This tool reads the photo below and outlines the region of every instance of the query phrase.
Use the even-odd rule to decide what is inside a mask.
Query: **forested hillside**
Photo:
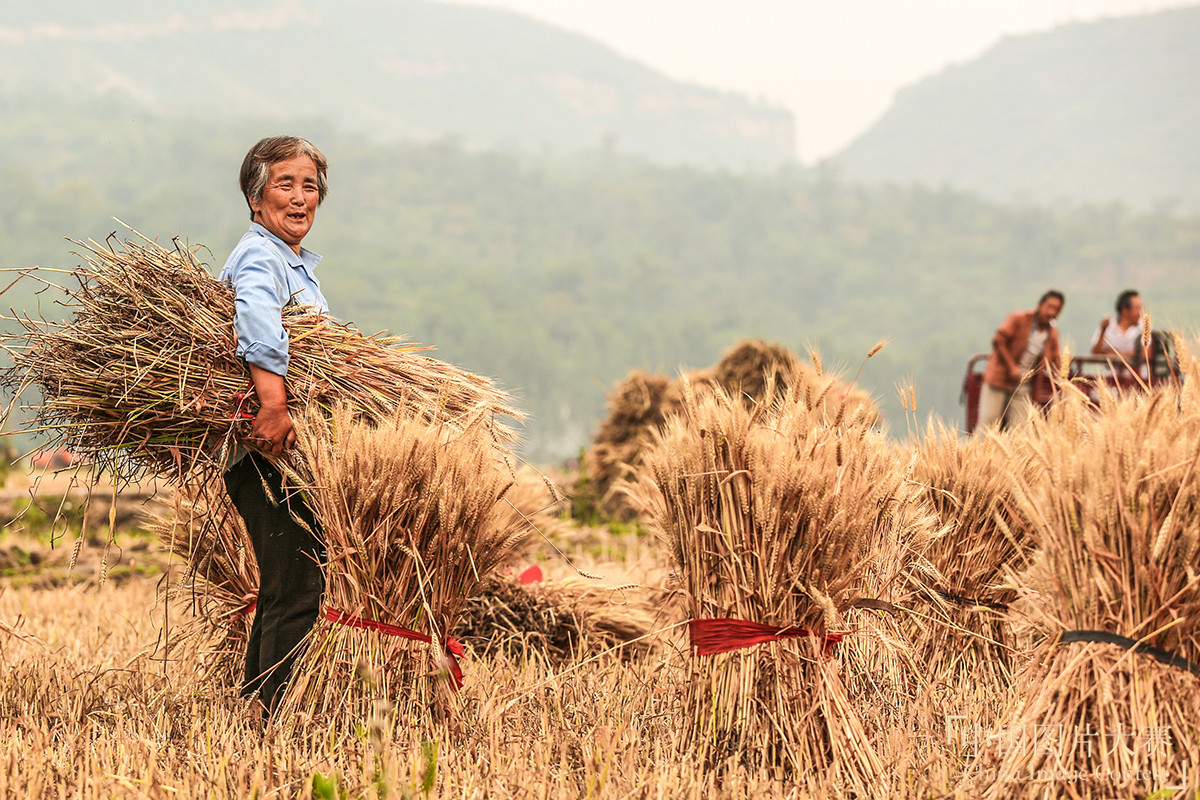
[[[436,356],[498,379],[531,413],[527,453],[538,460],[575,455],[603,413],[604,392],[634,367],[665,371],[711,364],[741,337],[767,337],[801,351],[812,345],[853,372],[876,340],[890,341],[863,369],[859,384],[880,396],[894,433],[907,429],[893,386],[910,375],[916,384],[921,416],[934,411],[959,420],[959,381],[968,356],[985,348],[1003,314],[1031,304],[1052,284],[1068,294],[1061,327],[1078,352],[1121,288],[1139,286],[1157,324],[1194,328],[1200,307],[1200,219],[1130,213],[1115,205],[1059,211],[1003,207],[961,193],[915,188],[868,189],[793,168],[758,177],[654,166],[603,155],[552,159],[469,152],[454,144],[384,145],[334,132],[326,123],[181,123],[111,106],[85,107],[46,97],[39,106],[0,105],[0,182],[0,266],[74,266],[65,237],[98,239],[117,229],[113,216],[162,241],[177,236],[209,246],[215,272],[249,221],[236,185],[237,167],[246,148],[261,134],[288,130],[313,137],[329,155],[331,192],[306,243],[326,256],[319,271],[334,311],[370,333],[383,328],[438,347]],[[9,292],[3,302],[33,312],[35,297]]]
[[[1002,201],[1122,201],[1144,208],[1175,205],[1194,212],[1200,210],[1200,21],[1200,5],[1152,14],[1062,26],[1046,33],[1007,38],[976,60],[949,68],[900,92],[888,114],[833,160],[849,178],[873,181],[922,182],[977,191]]]
[[[791,113],[740,96],[676,82],[583,36],[501,10],[425,0],[292,0],[249,5],[228,0],[200,0],[183,5],[127,0],[90,4],[54,0],[36,3],[6,3],[0,6],[0,94],[13,96],[63,95],[78,101],[129,104],[148,113],[204,117],[229,124],[246,117],[285,119],[316,116],[334,121],[339,131],[363,133],[377,141],[428,141],[454,135],[471,147],[564,153],[603,148],[667,163],[771,167],[794,159],[794,134]]]

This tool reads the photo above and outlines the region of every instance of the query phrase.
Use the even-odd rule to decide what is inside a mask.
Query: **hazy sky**
[[[475,0],[471,4],[507,8],[597,39],[624,54],[678,79],[757,96],[795,113],[798,153],[802,161],[810,162],[840,150],[885,112],[896,90],[954,63],[972,59],[1006,35],[1046,30],[1060,24],[1196,4],[1196,0]]]

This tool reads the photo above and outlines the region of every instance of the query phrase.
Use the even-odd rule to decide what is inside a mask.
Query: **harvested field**
[[[378,696],[351,731],[332,719],[298,716],[287,726],[260,731],[256,711],[212,674],[211,639],[169,637],[192,619],[186,603],[164,601],[161,587],[184,577],[184,566],[148,534],[119,532],[115,543],[127,558],[136,553],[147,569],[99,584],[100,566],[81,557],[73,573],[62,558],[73,550],[71,535],[53,550],[38,531],[6,531],[0,548],[40,554],[26,568],[44,577],[8,576],[0,596],[0,758],[0,796],[108,798],[181,797],[514,797],[858,797],[832,769],[797,780],[788,770],[708,748],[702,760],[689,736],[688,699],[700,665],[688,651],[686,609],[662,546],[636,526],[584,527],[556,517],[546,534],[567,559],[603,580],[585,580],[547,547],[525,547],[519,566],[536,562],[545,574],[541,600],[586,597],[609,618],[620,621],[628,604],[631,630],[651,626],[653,646],[624,647],[616,634],[585,624],[571,631],[581,645],[555,649],[543,645],[564,632],[551,624],[531,633],[531,619],[508,616],[509,633],[478,618],[468,644],[455,726],[429,728],[398,719],[392,698]],[[821,700],[824,709],[840,708],[859,719],[859,739],[882,769],[881,797],[978,797],[980,771],[997,760],[995,741],[1016,718],[1002,714],[1046,668],[999,686],[954,662],[930,671],[912,630],[937,624],[928,594],[907,593],[896,574],[912,568],[912,558],[877,540],[854,593],[889,587],[894,610],[853,606],[839,622],[849,634],[830,655],[800,639],[709,657],[709,666],[741,664],[768,675],[772,658],[803,658],[789,669],[837,691]],[[1196,677],[1146,659],[1156,686],[1178,698],[1196,694]],[[1146,796],[1174,785],[1175,775],[1155,783],[1134,783],[1138,793],[1108,794],[1105,784],[1078,783],[1079,797]],[[941,646],[960,646],[992,629],[962,613]],[[1174,730],[1173,718],[1147,727],[1158,747],[1177,747],[1170,737],[1194,736],[1194,730]],[[938,544],[919,544],[940,563],[928,586],[954,586]],[[900,480],[909,468],[912,449],[896,448],[891,480]],[[1034,791],[1028,782],[992,789],[994,797],[1025,797]],[[930,507],[904,525],[937,526]],[[872,444],[873,470],[886,469],[885,451]],[[1154,711],[1143,691],[1136,720]],[[919,506],[922,482],[912,481],[909,496]],[[1019,652],[1011,662],[1021,669],[1034,653]],[[103,552],[85,540],[80,553]],[[1100,670],[1112,668],[1108,657],[1094,662]],[[514,630],[528,634],[513,648]],[[848,443],[840,458],[855,457]]]
[[[674,666],[681,643],[673,631],[660,635],[661,652],[638,648],[635,657],[605,647],[603,636],[550,665],[544,658],[470,648],[465,661],[460,731],[426,739],[389,716],[388,703],[380,703],[349,736],[324,720],[308,719],[291,734],[258,731],[255,712],[230,689],[210,680],[197,639],[164,649],[164,633],[189,621],[183,605],[164,605],[159,589],[167,569],[182,573],[182,564],[160,554],[159,571],[133,580],[98,585],[93,575],[69,586],[59,579],[40,585],[7,585],[0,595],[0,661],[4,677],[0,698],[1,796],[72,797],[522,797],[619,796],[640,785],[645,797],[787,795],[787,787],[758,774],[731,776],[717,792],[711,775],[675,755],[674,694],[681,672]],[[644,535],[577,530],[557,542],[571,558],[606,580],[585,582],[559,560],[544,562],[547,584],[609,599],[607,615],[619,620],[621,604],[638,596],[639,588],[612,589],[640,576],[651,581],[662,577],[648,559]],[[48,573],[65,573],[66,567],[43,562]],[[129,534],[120,534],[117,541],[128,549]]]
[[[643,465],[623,487],[646,522],[586,526],[554,515],[555,488],[527,478],[495,517],[460,506],[482,542],[477,574],[450,523],[428,533],[442,551],[410,592],[387,587],[397,574],[363,559],[380,524],[357,533],[359,504],[386,511],[390,504],[351,500],[360,490],[393,489],[369,463],[322,518],[342,513],[342,605],[442,591],[424,607],[443,615],[437,629],[461,632],[466,654],[456,663],[430,647],[379,638],[387,631],[320,628],[317,642],[338,654],[337,668],[306,652],[307,691],[294,693],[277,722],[263,728],[258,710],[235,694],[237,634],[193,635],[212,609],[174,591],[200,575],[183,563],[216,565],[205,580],[225,587],[224,611],[241,609],[253,577],[236,559],[208,560],[198,539],[172,554],[150,532],[81,533],[74,518],[39,530],[35,513],[4,530],[0,551],[19,563],[0,591],[0,796],[107,798],[639,797],[1184,798],[1200,789],[1200,690],[1197,456],[1200,452],[1200,370],[1190,362],[1184,386],[1156,396],[1103,397],[1099,413],[1076,394],[1028,429],[965,442],[934,425],[923,440],[900,444],[881,435],[847,395],[830,402],[828,389],[785,392],[771,408],[684,386],[678,415],[649,440]],[[451,508],[478,490],[480,503],[503,494],[482,484],[488,470],[469,459],[420,472],[450,475],[410,493]],[[311,491],[331,491],[357,452],[334,458],[306,479]],[[217,520],[220,498],[183,498],[180,512]],[[521,540],[506,531],[518,518],[536,519],[543,536]],[[451,689],[445,663],[462,665],[462,687]],[[515,579],[531,564],[545,575],[540,584]],[[38,495],[45,508],[62,506],[64,491]]]

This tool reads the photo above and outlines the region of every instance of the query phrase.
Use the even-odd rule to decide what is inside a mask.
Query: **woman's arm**
[[[278,455],[295,442],[296,436],[287,406],[286,386],[284,377],[256,365],[248,364],[260,404],[260,408],[254,420],[248,441],[260,450]]]

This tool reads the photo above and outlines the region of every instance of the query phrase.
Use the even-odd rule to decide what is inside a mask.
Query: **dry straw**
[[[929,780],[929,763],[940,757],[939,737],[928,735],[931,730],[942,730],[935,700],[944,689],[935,684],[927,658],[914,645],[913,637],[923,631],[921,615],[913,613],[914,598],[927,596],[941,578],[928,561],[929,548],[946,530],[928,500],[928,488],[911,479],[917,456],[889,449],[890,461],[882,460],[872,469],[873,477],[892,499],[877,520],[864,516],[856,523],[869,530],[866,551],[868,558],[859,587],[860,598],[851,602],[845,612],[848,629],[853,632],[836,649],[852,701],[878,753],[889,766],[888,775],[898,785]],[[876,442],[869,447],[846,455],[861,459],[864,451],[874,458]]]
[[[748,340],[739,343],[725,353],[712,369],[712,382],[719,386],[729,395],[750,407],[760,404],[771,405],[782,398],[789,388],[797,384],[807,369],[796,354],[779,344],[762,340]]]
[[[615,519],[627,520],[636,515],[623,494],[612,491],[640,462],[642,451],[655,431],[671,416],[679,411],[682,397],[676,383],[665,376],[634,371],[617,384],[607,398],[608,416],[601,424],[585,457],[585,468],[588,481],[587,492],[600,509]],[[694,373],[692,378],[704,384],[707,377]]]
[[[252,543],[221,482],[177,488],[171,514],[154,518],[152,526],[160,542],[181,560],[184,572],[171,586],[170,600],[182,602],[188,619],[171,636],[172,647],[182,646],[198,655],[203,676],[222,685],[234,685],[241,682],[245,647],[256,606],[259,576]],[[513,564],[526,543],[536,540],[535,531],[549,536],[564,524],[552,512],[561,505],[556,489],[545,477],[526,467],[519,471],[500,508],[501,526],[529,532],[509,553],[506,563]],[[493,583],[506,590],[511,582],[494,576],[488,579],[482,595],[469,598],[467,617],[481,616],[472,631],[481,636],[494,634],[501,640],[518,635],[514,625],[504,625],[510,616],[500,598],[512,595],[503,591],[492,594]],[[551,605],[548,616],[568,626],[581,613],[590,619],[583,629],[604,631],[605,609],[593,609],[585,602],[562,601]],[[523,596],[512,604],[523,611],[530,605]],[[557,641],[557,628],[546,632],[547,642]],[[529,622],[530,615],[516,614],[514,618]],[[480,643],[484,650],[492,648],[491,640]],[[542,629],[534,625],[521,630],[538,631]],[[546,649],[557,652],[553,643]],[[489,627],[487,619],[496,619]]]
[[[883,575],[872,549],[898,521],[897,505],[910,498],[902,489],[903,475],[884,440],[869,429],[874,415],[848,403],[839,404],[830,418],[822,413],[822,403],[835,379],[829,377],[817,392],[788,392],[776,408],[748,407],[718,391],[686,395],[684,413],[669,423],[644,458],[644,466],[628,490],[665,540],[694,620],[725,618],[781,627],[806,635],[713,656],[694,656],[690,662],[690,681],[684,686],[685,742],[711,764],[738,762],[779,770],[812,789],[835,784],[861,796],[873,795],[884,782],[884,763],[860,717],[838,660],[828,657],[830,638],[853,627],[850,613],[870,581]]]
[[[658,605],[642,592],[614,592],[564,581],[541,581],[527,585],[513,576],[494,575],[484,580],[475,596],[470,597],[454,634],[481,655],[501,651],[513,657],[541,659],[554,667],[576,659],[611,650],[626,659],[644,655],[654,647],[653,633],[662,627]]]
[[[501,511],[512,478],[497,457],[488,418],[480,415],[456,427],[400,416],[374,423],[357,420],[349,407],[340,406],[330,415],[312,412],[298,425],[297,458],[284,466],[291,482],[302,489],[323,530],[327,548],[325,605],[329,614],[319,619],[296,666],[277,715],[280,720],[307,718],[346,733],[377,712],[376,700],[391,703],[389,718],[393,724],[420,725],[453,719],[455,708],[453,642],[447,641],[480,583],[529,532],[523,521]],[[426,644],[361,625],[372,623],[405,629],[430,640]]]
[[[5,343],[14,365],[3,374],[3,383],[15,398],[32,386],[42,393],[35,405],[37,430],[119,476],[134,478],[147,472],[168,477],[175,484],[204,483],[224,468],[225,454],[242,427],[242,412],[253,413],[257,405],[246,368],[235,355],[233,292],[229,285],[216,281],[197,257],[199,247],[166,249],[141,236],[133,240],[79,243],[84,264],[73,270],[24,270],[20,278],[62,288],[70,319],[63,321],[16,317],[24,331]],[[370,336],[301,306],[283,317],[290,339],[289,404],[297,414],[312,406],[327,408],[338,402],[351,402],[362,412],[386,418],[399,409],[430,420],[453,422],[483,410],[493,417],[488,423],[497,441],[512,442],[513,432],[494,417],[519,415],[490,381],[417,353],[418,348],[388,337]]]
[[[1038,649],[1019,703],[1002,722],[963,784],[969,794],[987,786],[986,796],[1057,797],[1070,790],[1081,795],[1142,796],[1174,786],[1193,785],[1200,770],[1200,677],[1188,670],[1200,662],[1200,483],[1196,460],[1200,455],[1200,369],[1188,356],[1183,388],[1117,396],[1101,391],[1098,408],[1070,389],[1047,420],[1035,419],[1020,443],[1037,463],[1044,478],[1022,481],[1016,496],[1018,512],[1028,520],[1040,548],[1037,563],[1022,576],[1022,608],[1049,636]],[[1097,640],[1117,636],[1136,647]]]
[[[180,630],[171,632],[171,647],[181,646],[198,655],[203,676],[224,686],[238,685],[242,679],[245,651],[258,595],[259,572],[252,544],[244,525],[220,482],[179,487],[175,492],[173,515],[155,518],[152,527],[160,542],[182,561],[183,573],[170,588],[168,599],[182,603],[187,617]]]
[[[769,406],[781,399],[789,389],[804,395],[808,404],[833,417],[839,408],[853,416],[878,417],[871,396],[849,383],[829,379],[823,372],[819,356],[812,352],[815,368],[805,365],[795,353],[777,343],[760,340],[745,340],[728,350],[712,368],[691,371],[673,380],[661,375],[633,371],[613,389],[608,398],[609,416],[598,429],[585,458],[589,489],[606,513],[618,519],[630,520],[636,514],[623,493],[614,489],[640,465],[643,450],[657,431],[683,408],[685,391],[699,396],[714,388],[741,402],[749,410],[761,405]]]
[[[1014,498],[1019,485],[1036,483],[1040,471],[1037,464],[1014,448],[1009,437],[994,435],[964,439],[943,423],[933,421],[918,447],[913,479],[927,488],[926,496],[945,528],[942,534],[934,539],[926,555],[932,569],[931,591],[913,600],[923,619],[914,635],[921,658],[932,674],[955,685],[968,680],[977,689],[987,686],[993,696],[992,710],[1010,694],[1021,648],[1012,629],[1007,611],[1015,596],[1007,576],[1028,566],[1035,544],[1028,522]]]

